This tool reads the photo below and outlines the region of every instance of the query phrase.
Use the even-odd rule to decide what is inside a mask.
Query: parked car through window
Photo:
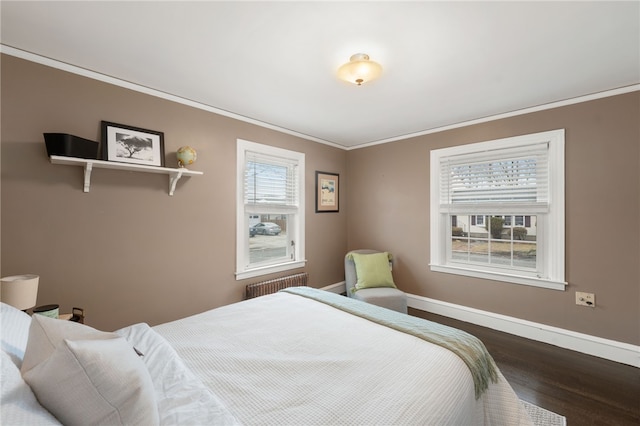
[[[260,222],[250,228],[250,236],[257,235],[279,235],[281,231],[281,227],[275,223],[269,222]]]

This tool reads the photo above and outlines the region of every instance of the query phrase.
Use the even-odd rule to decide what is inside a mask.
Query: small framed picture
[[[339,212],[339,174],[316,171],[316,213],[327,212]]]
[[[111,161],[153,166],[164,166],[164,133],[125,125],[102,121],[102,133],[103,159]]]

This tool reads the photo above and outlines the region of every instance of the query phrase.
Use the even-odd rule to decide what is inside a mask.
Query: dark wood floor
[[[566,417],[568,426],[598,425],[640,425],[640,369],[626,365],[572,351],[471,324],[409,308],[409,314],[458,328],[468,332],[481,339],[520,399],[527,401]]]

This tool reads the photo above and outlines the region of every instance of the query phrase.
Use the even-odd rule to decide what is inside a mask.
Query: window
[[[431,150],[431,270],[528,285],[563,290],[566,284],[564,278],[564,129],[436,150]]]
[[[514,226],[513,224],[514,222],[516,227],[530,227],[530,221],[531,216],[525,216],[519,215],[513,216],[507,215],[505,216],[501,216],[504,220],[504,226],[509,227]],[[514,220],[515,217],[515,222]]]
[[[482,215],[475,215],[471,217],[472,225],[484,226],[484,216]]]
[[[304,266],[304,197],[305,155],[300,153],[238,139],[237,145],[237,230],[236,279],[243,279]]]

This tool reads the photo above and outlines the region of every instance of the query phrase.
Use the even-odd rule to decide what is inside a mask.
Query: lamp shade
[[[338,70],[338,77],[341,79],[359,86],[380,76],[382,72],[382,66],[374,61],[371,61],[368,55],[363,53],[359,53],[351,56],[349,62],[341,66]]]
[[[26,310],[36,305],[39,280],[39,275],[30,274],[5,277],[0,279],[0,301],[21,310]]]

